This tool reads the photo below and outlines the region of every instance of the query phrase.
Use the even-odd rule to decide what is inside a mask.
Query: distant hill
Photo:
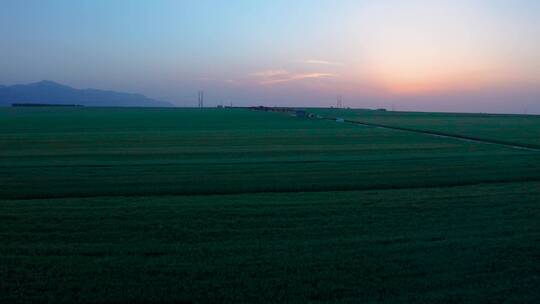
[[[172,107],[173,105],[167,102],[152,99],[140,94],[135,94],[92,89],[84,89],[80,90],[51,81],[42,81],[24,85],[0,86],[0,106],[10,106],[15,103],[58,104],[74,104],[86,106],[105,107],[113,106],[124,107]]]

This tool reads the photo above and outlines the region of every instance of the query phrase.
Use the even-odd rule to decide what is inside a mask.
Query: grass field
[[[441,303],[484,302],[534,303],[540,300],[540,193],[540,152],[390,130],[244,110],[133,109],[7,108],[0,110],[0,302],[75,302],[101,303],[192,302],[213,303],[292,302],[387,303],[406,302]],[[536,117],[502,116],[498,132],[465,115],[467,123],[457,122],[454,114],[419,114],[415,127],[517,139],[510,135],[513,129],[520,129],[519,141],[535,143],[538,126],[525,127]],[[368,118],[381,123],[414,123],[407,113],[384,113]],[[361,111],[347,111],[351,117],[361,116]],[[445,128],[451,120],[457,126]]]

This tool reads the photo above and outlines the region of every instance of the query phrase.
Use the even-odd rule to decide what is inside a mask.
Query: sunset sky
[[[89,87],[141,93],[151,97],[172,102],[179,106],[196,106],[197,90],[204,89],[208,105],[232,102],[236,105],[330,106],[335,104],[336,96],[342,95],[346,107],[393,107],[399,110],[523,113],[540,113],[540,1],[469,0],[465,1],[304,0],[242,1],[237,0],[119,1],[52,1],[0,0],[0,84],[28,83],[46,79],[81,88]]]

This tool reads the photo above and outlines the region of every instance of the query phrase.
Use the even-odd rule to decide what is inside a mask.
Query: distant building
[[[304,110],[295,110],[294,113],[295,116],[298,117],[305,117],[307,116],[307,112]]]

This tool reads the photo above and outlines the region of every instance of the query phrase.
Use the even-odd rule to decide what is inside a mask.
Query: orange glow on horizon
[[[375,79],[375,83],[377,83],[387,92],[392,94],[409,95],[422,95],[458,91],[468,91],[475,90],[497,85],[498,83],[502,83],[502,80],[487,76],[482,77],[474,73],[467,73],[463,72],[455,75],[438,77],[436,76],[414,77],[414,75],[392,74],[387,74],[380,76]]]
[[[491,64],[476,62],[457,61],[443,58],[437,61],[431,60],[422,60],[418,58],[406,57],[402,59],[396,56],[390,60],[381,59],[374,63],[369,71],[362,77],[384,92],[393,95],[424,95],[442,93],[448,93],[460,91],[471,91],[514,84],[519,82],[518,71]]]

